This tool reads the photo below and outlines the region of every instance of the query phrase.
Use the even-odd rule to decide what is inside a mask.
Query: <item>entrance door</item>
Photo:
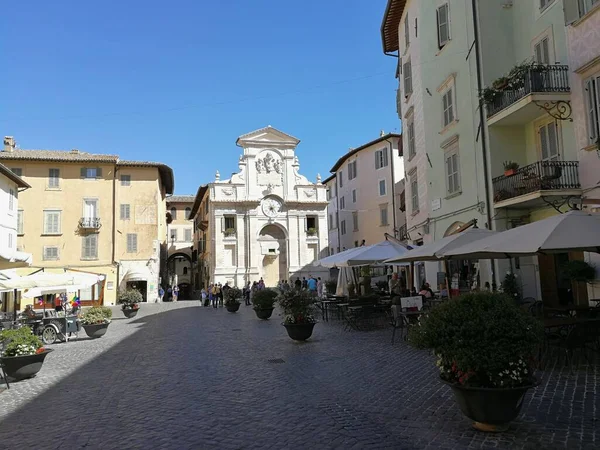
[[[559,306],[559,298],[557,293],[556,273],[554,255],[538,255],[539,272],[541,292],[543,304],[546,306]]]
[[[276,225],[271,224],[264,227],[260,233],[259,240],[261,244],[260,247],[262,251],[266,250],[265,253],[261,253],[259,263],[261,270],[261,275],[267,287],[275,287],[281,279],[288,279],[287,241],[284,230]],[[267,253],[270,249],[274,250],[273,254]],[[274,249],[278,247],[278,253]],[[269,245],[272,241],[273,245]]]

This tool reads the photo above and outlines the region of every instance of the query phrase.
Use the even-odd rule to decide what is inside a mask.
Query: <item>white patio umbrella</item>
[[[426,245],[417,247],[398,257],[389,259],[384,262],[387,264],[392,264],[422,261],[437,261],[443,259],[446,252],[470,243],[493,235],[498,233],[485,229],[471,228],[459,233],[448,236]]]
[[[398,243],[388,240],[383,241],[367,247],[359,247],[359,251],[353,253],[347,256],[346,261],[341,262],[339,266],[360,266],[380,264],[391,258],[397,258],[408,253],[410,251],[406,247]]]
[[[357,285],[353,270],[349,267],[341,267],[339,271],[338,276],[336,291],[336,296],[349,296],[348,284],[352,283],[356,286]]]
[[[486,259],[507,258],[534,255],[540,253],[559,253],[573,251],[583,251],[600,253],[600,215],[581,211],[572,211],[508,230],[445,252],[444,257],[458,259],[462,258],[479,259]]]
[[[329,267],[341,267],[342,264],[346,262],[351,255],[359,251],[363,250],[368,247],[355,247],[333,255],[324,258],[320,260],[314,262],[314,264],[318,266]]]

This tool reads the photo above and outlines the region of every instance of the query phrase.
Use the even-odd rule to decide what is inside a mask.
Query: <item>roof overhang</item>
[[[386,54],[398,51],[399,47],[398,29],[401,18],[407,2],[407,0],[388,0],[381,26],[381,35],[383,50]]]
[[[401,140],[401,135],[394,133],[389,133],[376,139],[352,150],[348,152],[338,159],[338,160],[330,170],[332,173],[337,171],[343,164],[347,159],[361,151],[369,147],[377,144],[387,140],[391,138],[396,138]]]

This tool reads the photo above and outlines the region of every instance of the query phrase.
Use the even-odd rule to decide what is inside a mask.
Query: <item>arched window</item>
[[[173,206],[170,210],[171,216],[173,221],[177,219],[177,209],[174,207]]]
[[[191,208],[190,207],[186,207],[185,210],[185,219],[188,220],[190,219]]]
[[[184,267],[183,270],[183,275],[187,275],[188,271],[188,267]]]

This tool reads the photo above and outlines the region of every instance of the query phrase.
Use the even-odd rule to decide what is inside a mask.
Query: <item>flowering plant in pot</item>
[[[15,380],[20,380],[32,377],[39,372],[43,364],[45,356],[53,350],[44,348],[42,343],[38,336],[34,335],[30,327],[25,326],[17,329],[4,330],[0,332],[0,347],[2,350],[0,357],[3,366],[7,376]]]
[[[504,171],[504,175],[508,177],[514,175],[519,168],[519,164],[515,162],[511,161],[506,161],[503,163]]]
[[[274,304],[277,298],[278,293],[271,289],[266,288],[257,291],[253,293],[252,298],[253,308],[258,318],[265,320],[271,317],[272,313],[274,309]]]
[[[224,304],[226,308],[229,312],[235,312],[239,310],[240,304],[239,300],[242,296],[242,292],[239,288],[235,287],[231,287],[228,289],[223,289]]]
[[[313,328],[317,321],[314,316],[315,310],[315,299],[314,295],[307,291],[286,291],[279,294],[277,300],[282,310],[282,314],[284,318],[283,325],[286,329],[290,338],[294,340],[303,341],[308,339],[312,334]]]
[[[419,325],[411,328],[408,339],[414,346],[433,350],[438,359],[441,380],[450,386],[463,413],[473,421],[476,428],[485,431],[501,431],[508,428],[508,424],[518,416],[527,390],[537,385],[538,381],[534,376],[533,359],[537,347],[542,341],[543,329],[540,323],[517,306],[513,299],[503,294],[486,292],[478,292],[464,295],[438,306],[421,318]]]
[[[143,297],[139,291],[134,289],[127,289],[120,292],[118,300],[118,304],[120,304],[124,314],[127,318],[131,318],[135,316],[139,310],[139,303],[143,301]]]
[[[80,320],[87,335],[91,338],[99,338],[105,334],[112,318],[112,312],[110,308],[102,306],[96,306],[89,309],[83,313]]]

